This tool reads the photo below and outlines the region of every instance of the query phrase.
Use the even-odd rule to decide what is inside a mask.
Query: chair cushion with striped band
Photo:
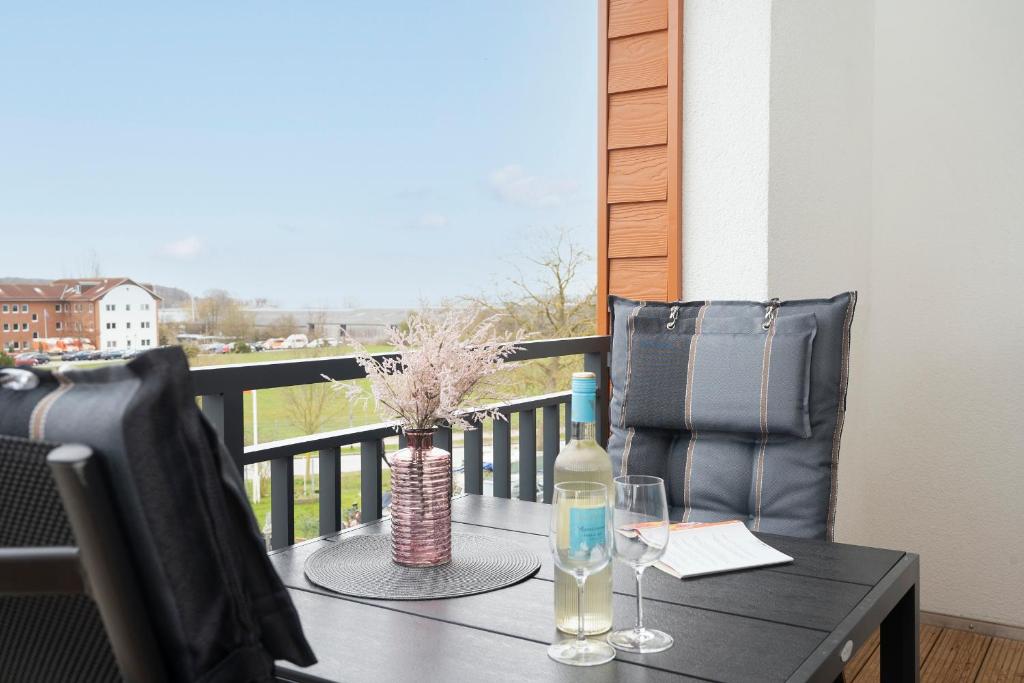
[[[664,477],[674,517],[691,521],[744,520],[751,529],[803,537],[832,539],[837,489],[838,450],[845,410],[851,323],[856,301],[855,291],[827,299],[782,301],[775,306],[743,301],[645,302],[611,297],[613,316],[611,426],[609,449],[617,472]]]
[[[808,402],[811,350],[817,326],[813,313],[783,317],[765,331],[760,322],[743,317],[702,320],[700,333],[696,333],[694,317],[670,326],[656,310],[648,307],[628,322],[627,369],[621,396],[619,422],[624,427],[679,429],[701,432],[729,432],[790,435],[805,438],[811,436]]]

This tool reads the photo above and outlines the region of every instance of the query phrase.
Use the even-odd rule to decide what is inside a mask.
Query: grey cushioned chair
[[[289,594],[267,557],[264,541],[249,506],[240,470],[196,405],[186,358],[180,349],[156,349],[126,363],[90,370],[0,369],[0,434],[38,444],[37,449],[8,439],[3,442],[11,452],[0,452],[0,527],[0,544],[17,548],[0,552],[0,594],[31,592],[33,577],[53,568],[61,578],[56,587],[71,588],[77,561],[69,529],[73,532],[86,578],[79,588],[94,597],[114,656],[97,668],[103,675],[54,676],[51,680],[103,680],[112,660],[128,680],[160,680],[161,670],[167,680],[211,683],[273,680],[276,660],[285,659],[304,667],[315,662]],[[0,597],[13,611],[0,618],[0,680],[46,680],[45,676],[14,676],[28,655],[81,661],[94,646],[100,650],[95,614],[83,617],[89,646],[42,608],[47,600],[61,603],[55,614],[64,615],[70,600],[58,597]],[[130,639],[138,636],[150,624],[158,652],[154,655]],[[142,607],[126,608],[122,598],[136,592],[135,585]],[[44,443],[83,444],[87,451],[64,446],[50,453]],[[47,458],[61,496],[48,482]],[[62,594],[44,582],[36,592]],[[24,546],[57,546],[57,550],[25,550]],[[118,631],[118,614],[133,626]],[[83,614],[90,603],[78,598]],[[46,503],[46,513],[37,513],[36,506]],[[36,634],[33,624],[47,626]]]
[[[91,451],[83,446],[60,446],[0,435],[0,663],[0,680],[45,682],[70,681],[159,681],[168,680],[167,671],[156,644],[156,637],[128,556],[124,536],[112,507],[108,489]]]
[[[753,530],[810,538],[832,539],[836,508],[838,453],[845,411],[851,326],[857,293],[849,292],[828,299],[758,302],[743,301],[645,302],[612,297],[613,328],[609,450],[617,473],[651,474],[665,478],[673,518],[688,521],[744,520]]]

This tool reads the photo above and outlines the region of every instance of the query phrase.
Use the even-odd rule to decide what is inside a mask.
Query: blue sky
[[[194,291],[222,287],[241,297],[267,297],[287,306],[401,306],[499,287],[521,253],[537,247],[543,231],[565,225],[592,251],[596,200],[596,4],[590,0],[480,0],[463,2],[366,2],[70,3],[5,3],[0,10],[0,233],[4,246],[0,276],[57,277],[85,274],[94,250],[105,274],[124,275]]]

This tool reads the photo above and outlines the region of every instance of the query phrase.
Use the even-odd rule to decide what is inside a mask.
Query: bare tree
[[[563,228],[545,233],[538,249],[517,257],[516,275],[508,279],[506,288],[496,294],[467,297],[465,301],[474,306],[484,315],[497,315],[508,330],[522,329],[533,338],[558,338],[590,335],[595,333],[596,289],[586,281],[586,266],[592,262],[589,252],[573,238],[567,229]],[[566,386],[569,372],[576,361],[570,358],[533,362],[525,375],[549,392]],[[520,264],[524,262],[531,267],[527,272]]]
[[[298,324],[293,315],[289,314],[282,314],[274,319],[265,329],[269,337],[287,337],[295,332]]]
[[[303,436],[321,432],[330,417],[329,411],[335,394],[331,390],[330,384],[326,382],[289,387],[285,389],[284,411],[289,422],[300,431]],[[302,456],[304,460],[303,496],[308,496],[312,479],[311,464],[312,453],[307,453]],[[312,349],[312,355],[319,355],[320,349]]]

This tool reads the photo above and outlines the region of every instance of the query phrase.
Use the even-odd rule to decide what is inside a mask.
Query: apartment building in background
[[[76,348],[121,349],[146,348],[158,345],[157,326],[160,297],[148,286],[127,278],[97,278],[93,279],[62,279],[43,284],[0,284],[0,348],[10,353],[31,350],[55,351]]]

